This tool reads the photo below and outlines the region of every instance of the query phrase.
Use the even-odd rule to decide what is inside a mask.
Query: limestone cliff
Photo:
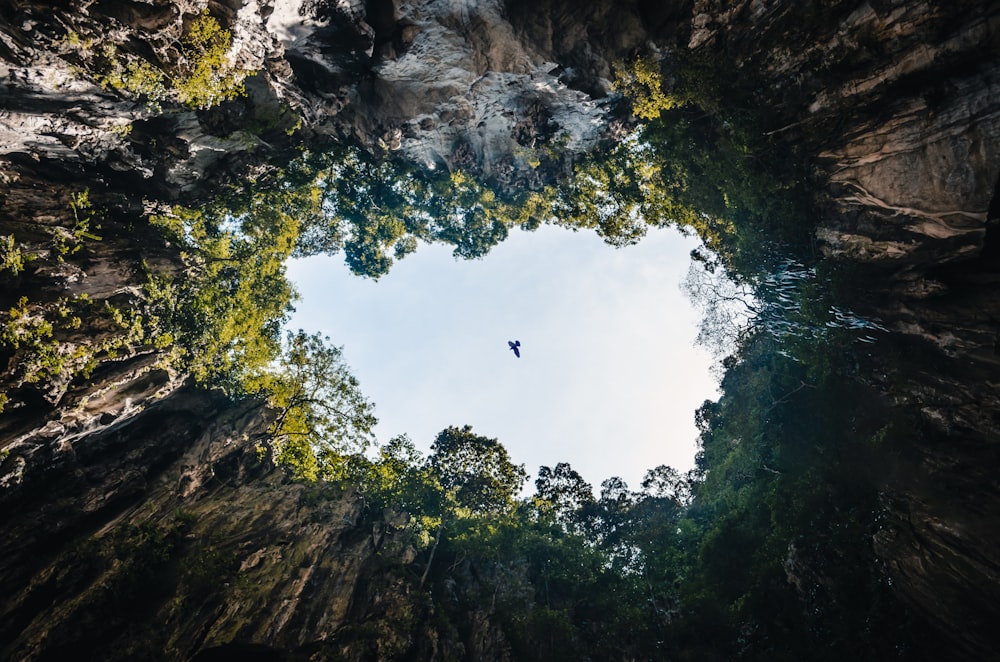
[[[176,105],[166,114],[141,100],[142,82],[129,77],[118,81],[114,60],[154,62],[168,70],[182,48],[181,34],[206,3],[87,3],[56,7],[12,2],[4,12],[5,57],[0,76],[6,78],[3,153],[24,153],[112,170],[117,178],[138,178],[149,195],[172,197],[180,190],[196,189],[247,164],[272,160],[289,142],[287,133],[301,132],[296,138],[315,145],[331,138],[356,141],[374,152],[396,151],[425,168],[466,168],[505,188],[536,186],[562,172],[573,156],[601,140],[617,127],[612,64],[640,46],[649,34],[636,3],[599,4],[570,15],[563,6],[530,13],[494,0],[475,3],[310,2],[279,0],[275,3],[211,2],[206,6],[232,33],[229,66],[254,74],[245,82],[249,94],[215,110],[196,112]],[[541,153],[554,160],[547,174],[530,165]],[[508,21],[511,11],[531,16],[527,21]],[[161,149],[148,149],[155,136]]]
[[[1000,400],[997,323],[1000,115],[1000,7],[990,2],[843,1],[803,6],[783,0],[645,2],[459,1],[137,0],[133,2],[0,2],[0,235],[17,237],[7,254],[25,262],[1,272],[0,310],[11,311],[27,296],[22,329],[58,317],[47,357],[59,356],[60,371],[25,362],[29,349],[5,350],[0,386],[8,404],[0,417],[0,579],[0,652],[10,659],[56,659],[69,649],[85,657],[136,659],[139,641],[175,660],[210,655],[234,640],[304,656],[504,659],[510,652],[484,609],[475,632],[463,638],[437,624],[429,597],[406,593],[414,557],[404,541],[392,538],[404,519],[364,512],[363,501],[290,483],[254,450],[270,419],[259,403],[234,404],[195,387],[158,361],[168,349],[130,334],[108,310],[137,306],[149,271],[181,270],[176,249],[148,226],[145,215],[169,202],[203,200],[224,184],[261,176],[301,146],[346,141],[432,169],[468,169],[506,191],[539,187],[568,172],[579,153],[626,130],[631,119],[611,87],[614,62],[650,46],[713,54],[758,83],[753,101],[774,111],[768,134],[805,154],[825,195],[818,249],[861,265],[871,284],[860,307],[894,331],[865,357],[872,367],[862,378],[923,417],[932,438],[884,471],[884,528],[875,541],[896,586],[928,623],[953,637],[956,658],[983,659],[995,652],[993,626],[1000,611],[1000,483],[995,478]],[[115,62],[150,62],[169,70],[182,54],[184,32],[204,9],[232,34],[227,66],[248,73],[245,95],[204,110],[168,95],[152,104],[136,84],[112,84]],[[114,542],[126,534],[149,543],[121,557]],[[392,623],[409,622],[419,641],[394,639]]]
[[[867,379],[881,384],[895,402],[915,407],[934,430],[932,443],[914,448],[899,467],[887,468],[885,526],[875,541],[900,591],[941,631],[956,633],[965,654],[977,659],[991,656],[995,641],[983,618],[1000,604],[997,513],[1000,506],[1000,485],[987,474],[997,460],[997,336],[1000,313],[994,292],[1000,276],[994,251],[996,186],[1000,171],[1000,107],[997,103],[1000,64],[986,54],[1000,48],[1000,11],[990,3],[957,3],[947,9],[919,3],[871,2],[830,8],[826,25],[803,20],[792,42],[807,45],[801,53],[764,49],[776,29],[788,29],[784,16],[796,11],[782,3],[747,3],[721,11],[714,3],[696,3],[692,47],[724,49],[743,54],[739,65],[761,67],[773,82],[768,94],[779,95],[796,110],[778,130],[789,140],[808,144],[819,165],[830,203],[816,236],[823,251],[863,265],[870,286],[868,310],[893,328],[894,338],[865,358],[875,367]]]

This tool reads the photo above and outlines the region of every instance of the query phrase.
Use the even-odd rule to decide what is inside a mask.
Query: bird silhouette
[[[519,358],[520,354],[519,350],[520,342],[517,340],[513,341],[508,341],[509,348],[514,352],[515,356]]]

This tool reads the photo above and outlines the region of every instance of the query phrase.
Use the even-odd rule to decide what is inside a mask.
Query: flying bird
[[[508,341],[509,348],[514,352],[515,356],[519,358],[520,354],[519,350],[520,342],[517,340],[513,341]]]

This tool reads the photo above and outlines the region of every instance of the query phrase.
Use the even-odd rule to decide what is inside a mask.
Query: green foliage
[[[89,51],[93,44],[91,40],[82,38],[75,30],[68,30],[64,40],[65,45],[71,49],[85,52]]]
[[[107,72],[96,77],[101,85],[145,100],[152,109],[159,109],[159,104],[169,98],[169,93],[164,72],[145,60],[132,56],[123,57],[110,42],[101,49],[110,66]]]
[[[30,245],[19,241],[15,235],[0,235],[0,273],[7,271],[13,276],[17,276],[24,271],[28,263],[48,257],[60,262],[77,253],[82,249],[86,241],[101,241],[101,237],[93,232],[99,228],[104,213],[92,205],[88,188],[71,195],[68,204],[73,216],[72,225],[58,225],[46,228],[46,233],[50,240],[43,244]]]
[[[794,253],[807,247],[808,225],[802,222],[805,196],[785,174],[773,172],[730,125],[720,124],[702,111],[686,106],[665,112],[627,139],[592,154],[575,167],[574,177],[562,187],[554,203],[555,223],[575,229],[593,229],[612,246],[625,246],[639,241],[649,227],[674,226],[685,232],[696,232],[712,255],[732,274],[751,280],[771,266],[780,254]]]
[[[102,343],[79,343],[61,342],[58,336],[81,328],[84,311],[90,307],[90,300],[84,295],[71,297],[63,297],[48,305],[30,303],[27,297],[21,297],[13,307],[7,311],[0,327],[0,348],[16,351],[16,360],[9,368],[25,383],[35,383],[43,380],[68,379],[79,370],[88,375],[93,365],[93,356],[104,349]]]
[[[169,214],[150,219],[180,245],[188,269],[178,276],[151,274],[146,289],[146,315],[170,334],[177,366],[193,375],[200,382],[221,388],[233,396],[262,396],[278,413],[269,433],[274,459],[302,480],[345,478],[344,459],[363,451],[371,442],[371,431],[376,422],[372,404],[362,396],[358,383],[344,363],[341,349],[330,345],[327,337],[289,332],[283,345],[280,339],[295,292],[285,277],[285,262],[295,249],[302,222],[317,222],[311,217],[319,213],[320,198],[313,180],[306,176],[303,184],[256,191],[245,190],[202,209],[176,208]]]
[[[0,330],[0,345],[16,350],[23,348],[28,351],[28,358],[22,362],[23,378],[26,382],[34,382],[48,375],[61,373],[63,361],[57,341],[53,337],[53,324],[43,316],[33,312],[29,307],[27,297],[21,297],[13,307],[7,311],[6,318]]]
[[[252,72],[238,68],[231,64],[228,57],[231,44],[231,33],[222,28],[216,19],[211,16],[206,8],[192,23],[182,42],[183,59],[171,81],[181,103],[196,108],[207,108],[245,94],[243,82]]]
[[[23,249],[16,241],[14,235],[0,235],[0,272],[9,271],[13,276],[17,276],[24,271],[26,265],[37,257],[29,253],[25,253]]]
[[[26,383],[61,379],[67,381],[78,375],[88,378],[100,360],[115,358],[121,350],[131,351],[146,343],[159,347],[170,340],[169,336],[158,335],[156,321],[146,319],[135,309],[119,309],[107,303],[101,308],[84,295],[61,298],[50,304],[30,304],[25,296],[9,311],[0,331],[0,345],[18,351],[14,369]]]
[[[295,167],[315,173],[299,186],[308,190],[320,213],[308,213],[296,251],[297,256],[344,251],[347,264],[353,273],[377,279],[388,272],[394,262],[414,251],[419,242],[445,243],[454,247],[454,256],[466,259],[480,258],[507,236],[509,227],[527,221],[525,214],[535,207],[498,200],[493,191],[467,174],[460,172],[429,178],[409,167],[388,160],[378,161],[354,149],[345,148],[322,155],[308,155]]]
[[[507,451],[497,440],[474,434],[470,425],[461,428],[450,427],[439,433],[431,447],[430,466],[449,499],[454,501],[457,506],[478,514],[508,512],[513,509],[515,498],[527,476],[523,466],[511,464]]]
[[[648,226],[671,225],[699,235],[709,255],[738,282],[754,283],[784,257],[809,258],[809,239],[813,223],[806,176],[794,151],[766,129],[772,120],[756,98],[754,82],[711,53],[666,51],[652,55],[641,55],[629,63],[616,65],[616,87],[624,94],[643,123],[630,138],[595,153],[576,167],[574,178],[565,185],[560,196],[558,222],[573,228],[594,228],[608,243],[618,246],[638,242]]]
[[[33,317],[29,311],[28,298],[22,296],[15,305],[7,313],[7,319],[0,333],[0,341],[16,349],[24,346],[37,344],[45,339],[50,338],[52,334],[52,324],[43,318]]]
[[[776,656],[811,656],[822,645],[838,651],[884,646],[887,641],[901,642],[901,609],[882,580],[870,541],[877,521],[877,492],[869,470],[878,465],[866,440],[875,432],[865,420],[878,421],[877,412],[845,417],[844,412],[878,408],[877,402],[844,380],[843,374],[817,373],[808,366],[810,355],[801,353],[796,360],[781,352],[774,338],[760,334],[742,345],[739,363],[732,363],[722,383],[723,397],[716,403],[708,403],[699,411],[702,451],[699,461],[705,479],[696,484],[687,515],[701,532],[686,567],[678,598],[699,616],[686,623],[696,631],[711,631],[720,643],[715,654],[765,658]],[[827,343],[820,352],[845,351]]]
[[[320,477],[324,460],[327,472],[332,471],[336,459],[344,455],[363,452],[372,441],[371,432],[377,421],[373,414],[373,405],[362,396],[357,380],[349,371],[342,357],[341,349],[328,344],[329,340],[318,335],[308,335],[302,330],[295,334],[290,333],[275,368],[260,376],[256,382],[246,386],[256,392],[266,392],[269,404],[280,412],[269,430],[278,463],[289,467],[297,477],[313,481]]]
[[[29,301],[27,297],[20,297],[14,306],[0,315],[0,347],[13,355],[7,370],[23,383],[53,382],[65,384],[78,376],[88,377],[101,360],[116,357],[121,350],[130,351],[146,343],[160,348],[171,341],[170,335],[162,333],[157,317],[146,315],[132,301],[118,307],[106,302],[99,306],[84,294],[61,296],[52,300]],[[5,260],[13,274],[20,272],[29,260],[61,263],[76,257],[88,242],[97,242],[103,239],[94,232],[100,228],[106,212],[93,204],[87,189],[71,194],[68,204],[73,221],[46,230],[49,239],[33,246],[19,244],[13,236],[5,238]]]
[[[283,210],[268,204],[268,196],[251,197],[242,217],[234,217],[227,208],[212,207],[196,210],[176,207],[171,215],[153,217],[151,221],[165,230],[183,249],[189,269],[177,279],[151,273],[147,291],[149,313],[162,321],[177,343],[182,365],[200,381],[215,384],[234,394],[245,392],[280,352],[281,328],[289,313],[294,292],[285,275],[285,261],[292,252],[298,231],[298,220]]]
[[[190,24],[179,45],[180,58],[163,69],[138,56],[121,52],[111,41],[103,45],[101,51],[107,69],[96,77],[100,84],[144,100],[157,111],[163,102],[175,100],[192,108],[206,109],[245,94],[244,80],[254,72],[236,67],[229,59],[232,37],[205,8]],[[70,44],[79,43],[79,37],[69,38]]]
[[[592,506],[594,499],[592,488],[568,463],[558,463],[554,470],[546,466],[540,466],[538,476],[535,482],[536,492],[531,504],[539,513],[540,517],[551,518],[569,531],[577,532],[581,511]]]
[[[411,513],[417,520],[417,524],[427,530],[436,527],[440,521],[441,487],[425,460],[409,438],[403,435],[395,437],[381,447],[375,460],[357,467],[360,490],[370,505],[379,510],[387,509]],[[422,547],[430,541],[424,540]]]
[[[518,659],[837,659],[844,653],[864,657],[900,654],[910,635],[906,612],[885,581],[871,542],[878,525],[878,494],[871,473],[888,438],[907,433],[884,425],[878,402],[835,371],[813,369],[814,355],[853,351],[850,341],[824,342],[822,347],[798,347],[796,359],[780,352],[781,341],[771,334],[757,334],[741,341],[739,361],[730,363],[719,402],[707,402],[697,413],[701,449],[696,470],[684,474],[664,465],[648,471],[637,493],[616,477],[602,482],[600,496],[567,464],[540,468],[534,497],[516,499],[524,471],[511,464],[498,441],[475,435],[469,427],[445,429],[435,440],[431,457],[425,462],[406,439],[397,439],[361,469],[363,491],[375,506],[401,508],[413,514],[410,530],[434,589],[454,597],[435,603],[459,623],[466,613],[490,603]]]
[[[93,207],[89,198],[89,190],[85,190],[71,196],[70,205],[74,218],[74,226],[70,229],[58,227],[53,232],[52,244],[56,254],[56,258],[61,262],[65,257],[74,254],[80,250],[85,240],[100,241],[101,237],[91,232],[92,223],[99,219],[99,215]],[[93,227],[100,228],[96,223]]]
[[[784,167],[777,170],[771,166],[774,147],[762,139],[751,142],[737,126],[717,118],[692,104],[667,108],[626,139],[592,153],[575,166],[573,177],[562,185],[552,199],[549,210],[554,223],[573,229],[592,229],[613,247],[639,242],[649,227],[671,226],[700,237],[712,258],[740,281],[755,282],[783,255],[794,255],[808,250],[809,225],[805,222],[808,197],[794,171]]]
[[[679,108],[664,114],[660,122],[580,161],[570,181],[541,191],[527,192],[513,200],[502,200],[488,187],[463,171],[431,177],[390,161],[378,161],[352,148],[305,156],[297,165],[299,198],[309,209],[304,214],[296,255],[343,252],[352,272],[374,278],[386,274],[394,262],[413,251],[419,242],[440,242],[453,246],[456,258],[480,258],[507,236],[511,227],[533,228],[546,221],[574,229],[593,229],[611,245],[624,246],[640,240],[649,226],[672,226],[701,235],[710,249],[725,256],[724,262],[744,267],[769,249],[749,233],[762,231],[761,226],[795,223],[793,228],[772,233],[776,241],[799,241],[797,218],[789,222],[788,209],[775,202],[772,194],[791,187],[763,170],[733,129],[717,126],[701,111]],[[737,222],[748,222],[746,237],[736,232]],[[712,156],[690,154],[692,144]]]
[[[686,188],[686,182],[668,181],[676,172],[675,166],[661,158],[652,146],[637,133],[605,149],[595,151],[575,167],[574,177],[561,188],[553,204],[554,223],[573,229],[593,229],[609,244],[618,247],[636,243],[644,236],[648,226],[673,226],[683,228],[694,227],[700,216],[680,195]]]
[[[634,114],[641,119],[650,120],[657,119],[663,111],[671,110],[685,104],[687,100],[665,92],[659,59],[649,55],[636,57],[629,64],[617,63],[615,67],[615,75],[614,88],[631,101]]]

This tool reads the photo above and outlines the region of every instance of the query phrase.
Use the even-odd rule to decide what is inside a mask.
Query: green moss
[[[223,593],[221,589],[230,587],[238,576],[239,562],[234,552],[230,550],[223,550],[213,545],[208,545],[200,549],[195,553],[186,557],[182,563],[181,580],[187,595],[195,599],[203,598],[211,595]]]

